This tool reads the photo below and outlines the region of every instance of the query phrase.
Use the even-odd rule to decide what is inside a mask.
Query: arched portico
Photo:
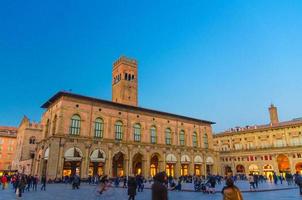
[[[135,175],[142,175],[143,165],[143,155],[139,153],[136,153],[133,157],[133,167],[132,165],[133,172],[131,172]]]
[[[175,155],[173,154],[168,154],[166,157],[166,173],[169,177],[170,176],[174,177],[175,175],[175,165],[177,161],[177,159]]]
[[[92,176],[98,175],[101,176],[104,174],[104,168],[106,159],[106,155],[104,151],[100,149],[95,149],[95,150],[91,152],[90,156],[89,171],[89,175]]]
[[[74,148],[69,148],[69,149],[65,151],[64,156],[63,176],[72,176],[75,174],[81,174],[81,166],[83,155],[82,151],[78,148],[76,147],[72,147]]]
[[[117,177],[124,176],[125,174],[125,155],[121,152],[116,153],[113,157],[112,162],[112,173],[113,177]]]
[[[159,171],[159,154],[155,153],[157,154],[153,154],[151,157],[150,164],[150,173],[151,177],[154,177]]]

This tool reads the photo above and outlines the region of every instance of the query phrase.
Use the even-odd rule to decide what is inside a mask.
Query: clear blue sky
[[[75,93],[107,99],[111,99],[111,76],[112,64],[121,54],[137,59],[139,63],[139,106],[215,121],[214,131],[219,131],[238,125],[243,126],[247,125],[268,123],[269,118],[267,109],[271,102],[278,106],[280,120],[289,120],[302,115],[302,0],[266,0],[234,1],[230,0],[220,1],[211,0],[181,1],[125,1],[91,1],[63,0],[35,1],[0,1],[0,72],[1,76],[0,95],[0,125],[18,125],[24,114],[33,120],[39,121],[42,113],[41,104],[58,91],[71,89]]]

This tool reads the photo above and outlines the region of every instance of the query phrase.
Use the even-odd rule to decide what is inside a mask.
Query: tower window
[[[132,75],[132,80],[134,80],[134,75]]]
[[[125,73],[125,78],[123,79],[127,80],[128,75],[129,74]]]
[[[129,74],[128,77],[128,81],[132,80],[131,79],[131,74]]]

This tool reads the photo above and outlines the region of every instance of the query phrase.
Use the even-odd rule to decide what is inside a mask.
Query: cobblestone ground
[[[101,196],[97,194],[96,190],[96,186],[92,186],[84,184],[82,184],[80,190],[72,190],[70,185],[62,184],[51,184],[47,186],[46,191],[35,191],[25,192],[23,195],[22,200],[77,200],[99,200],[103,199],[110,200],[123,200],[127,199],[127,193],[126,189],[118,188],[110,188]],[[265,200],[276,199],[280,200],[297,199],[302,199],[299,194],[298,189],[290,189],[288,190],[275,191],[265,192],[247,192],[243,194],[245,200]],[[215,200],[221,200],[223,196],[219,193],[213,194],[205,194],[193,192],[174,192],[169,191],[169,199],[174,200],[189,200],[191,199],[196,200],[200,199]],[[16,195],[13,192],[11,188],[4,190],[0,190],[0,200],[11,200],[16,199]],[[151,200],[151,190],[146,189],[143,193],[138,193],[136,200]],[[262,187],[263,188],[275,189],[286,188],[286,186],[277,186],[270,184],[263,184]],[[242,182],[237,184],[241,189],[248,188],[246,182]],[[191,186],[188,184],[183,187],[188,188]],[[216,190],[220,190],[221,186]]]

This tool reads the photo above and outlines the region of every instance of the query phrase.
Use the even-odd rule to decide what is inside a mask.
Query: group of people
[[[37,191],[39,180],[37,176],[38,175],[33,176],[31,175],[26,175],[17,173],[13,175],[3,174],[0,180],[2,187],[3,190],[8,188],[9,184],[11,184],[15,193],[17,197],[21,197],[22,195],[25,191],[29,192],[32,188],[33,191]],[[46,190],[46,177],[44,176],[43,175],[40,181],[41,183],[41,190]]]
[[[176,190],[181,191],[181,186],[182,182],[186,182],[189,180],[181,176],[178,180],[177,186],[174,182],[174,179],[168,178],[165,172],[160,172],[155,175],[152,180],[153,183],[151,187],[152,193],[152,200],[168,200],[168,190]],[[119,182],[124,181],[123,188],[127,187],[128,200],[134,200],[138,192],[143,192],[142,186],[146,180],[141,176],[135,176],[131,175],[127,177],[117,178],[113,180],[109,180],[106,175],[100,178],[99,194],[103,194],[107,189],[111,182],[116,186],[119,186]],[[230,177],[226,179],[226,185],[223,189],[222,192],[224,200],[243,200],[242,195],[238,187],[235,186],[233,179]],[[215,187],[218,179],[221,181],[217,176],[208,176],[206,181],[209,185],[209,193],[215,193]],[[192,182],[197,182],[201,180],[199,179],[198,181],[197,177],[192,178]]]
[[[225,179],[225,185],[222,190],[223,198],[225,200],[243,200],[242,195],[238,187],[235,186],[237,178],[233,176],[228,176],[224,177],[211,175],[207,176],[207,178],[203,177],[193,176],[190,177],[184,176],[178,178],[177,185],[172,177],[168,177],[165,172],[159,172],[148,182],[152,183],[151,190],[152,188],[152,200],[164,200],[168,199],[168,190],[182,191],[182,183],[194,183],[195,191],[202,191],[206,193],[215,193],[216,184],[221,184],[222,180]],[[103,194],[107,189],[109,185],[113,185],[117,187],[123,182],[123,188],[127,188],[127,193],[129,197],[129,200],[134,200],[138,192],[143,192],[145,183],[147,182],[142,175],[123,177],[110,179],[105,175],[92,179],[93,178],[88,179],[88,184],[94,183],[99,185],[98,193]],[[32,190],[33,191],[37,191],[39,181],[41,184],[40,190],[46,190],[46,177],[42,176],[40,181],[37,175],[34,176],[17,173],[11,176],[4,174],[0,179],[0,184],[3,191],[11,184],[15,193],[18,197],[22,197],[22,193]],[[295,183],[300,189],[300,193],[302,196],[302,176],[298,173],[293,175],[289,174],[285,174],[285,177],[281,178],[274,173],[272,178],[277,185],[278,179],[282,184],[282,180],[286,180],[290,186]],[[258,186],[259,183],[263,182],[262,178],[258,175],[253,174],[249,174],[246,179],[248,180],[251,190],[255,190]],[[68,182],[72,185],[72,189],[78,189],[81,181],[79,175],[75,174],[72,176],[68,177]]]

